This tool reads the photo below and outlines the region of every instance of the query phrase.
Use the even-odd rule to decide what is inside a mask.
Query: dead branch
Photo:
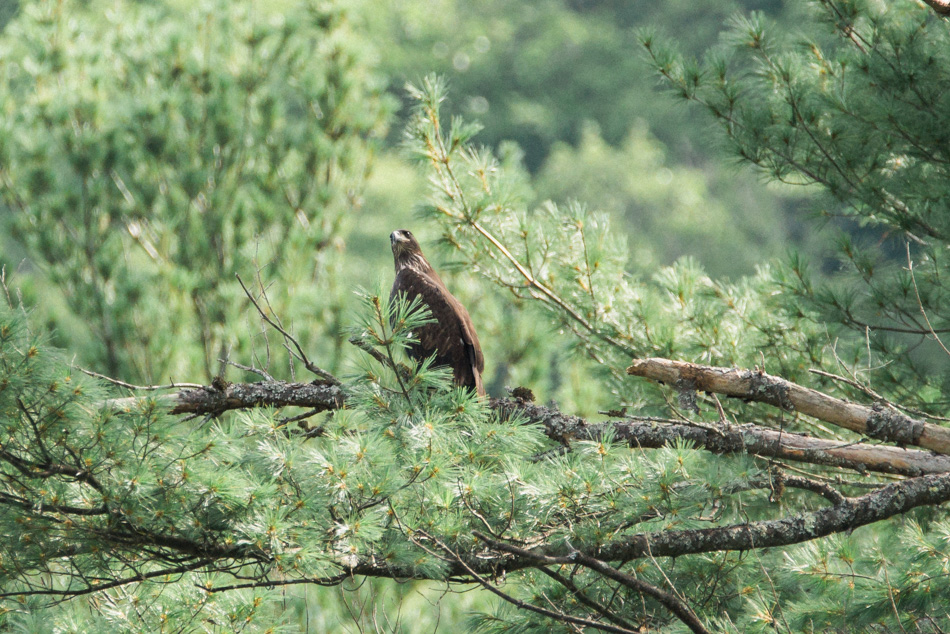
[[[787,411],[795,411],[876,439],[901,445],[914,445],[943,454],[950,454],[950,429],[924,422],[878,404],[870,407],[836,398],[768,374],[764,372],[708,366],[657,358],[635,360],[626,373],[670,384],[689,383],[696,391],[713,392],[740,399],[766,403]]]
[[[236,275],[238,281],[247,297],[257,311],[262,320],[273,328],[283,336],[286,349],[310,371],[318,376],[323,380],[332,383],[340,383],[335,377],[315,364],[309,359],[298,340],[284,328],[279,317],[271,308],[269,301],[262,285],[261,294],[268,307],[268,311],[264,310],[251,292],[244,283],[240,276]]]
[[[173,389],[196,388],[202,388],[203,384],[174,382],[164,385],[136,385],[117,379],[77,366],[73,366],[81,372],[89,376],[106,381],[117,386],[137,391],[152,391]]]
[[[290,406],[307,408],[317,413],[343,407],[347,395],[339,385],[324,382],[294,383],[279,381],[266,381],[254,383],[228,383],[223,381],[218,385],[184,390],[147,399],[132,397],[109,400],[104,404],[118,410],[137,408],[149,400],[169,409],[171,414],[219,415],[227,411],[263,407],[281,407]]]

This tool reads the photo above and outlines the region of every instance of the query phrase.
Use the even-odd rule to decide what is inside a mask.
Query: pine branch
[[[439,556],[437,552],[425,546],[421,539],[433,542],[446,555],[439,558],[451,563],[463,570],[465,575],[474,580],[485,589],[520,609],[536,613],[556,621],[577,626],[583,626],[617,634],[634,634],[634,630],[573,616],[565,612],[550,610],[516,598],[507,593],[503,592],[471,566],[461,555],[437,538],[424,532],[419,532],[417,537],[409,537],[415,544],[430,554]],[[475,536],[481,536],[476,531]]]
[[[101,583],[74,589],[38,589],[32,588],[28,590],[4,592],[0,593],[0,599],[10,597],[39,596],[57,596],[67,598],[72,598],[103,591],[134,583],[142,582],[147,580],[175,575],[181,575],[198,569],[213,563],[214,559],[201,559],[172,568],[163,568],[148,572]],[[165,582],[178,581],[174,579]]]
[[[492,399],[490,404],[506,418],[519,414],[533,423],[543,425],[549,438],[564,443],[574,440],[599,440],[609,433],[614,441],[644,448],[668,447],[680,439],[717,454],[745,453],[780,459],[856,470],[910,476],[950,472],[950,457],[924,451],[860,443],[846,443],[785,432],[750,424],[709,428],[686,424],[663,422],[656,419],[641,421],[629,420],[592,424],[579,417],[561,413],[557,410],[514,399]]]
[[[655,599],[673,613],[694,632],[701,634],[709,632],[690,608],[674,595],[610,566],[603,561],[587,555],[577,550],[573,550],[568,555],[559,557],[546,556],[489,538],[478,532],[473,532],[474,536],[490,545],[494,549],[545,564],[573,565],[578,564],[595,571],[607,578],[614,580],[635,591]]]
[[[636,535],[618,540],[600,549],[597,555],[600,559],[611,561],[651,557],[674,557],[697,553],[747,550],[792,545],[868,525],[904,513],[921,506],[938,505],[950,500],[950,473],[909,479],[889,485],[860,497],[848,498],[838,504],[815,511],[786,518],[696,530],[663,531]]]
[[[550,440],[566,445],[573,440],[598,441],[608,434],[616,441],[643,448],[658,448],[668,446],[679,440],[687,440],[704,449],[718,454],[745,453],[780,459],[849,469],[861,472],[873,472],[909,476],[950,472],[950,456],[936,455],[931,452],[862,443],[848,443],[783,432],[751,424],[736,426],[701,427],[693,425],[662,422],[652,419],[643,422],[632,420],[591,423],[582,418],[518,399],[490,399],[489,404],[505,421],[518,415],[535,424],[541,424]],[[152,397],[161,406],[169,408],[172,414],[190,414],[196,416],[216,416],[228,411],[266,407],[303,407],[315,413],[343,408],[348,396],[343,386],[318,383],[291,383],[279,381],[264,381],[255,383],[232,383]],[[117,409],[129,409],[140,406],[144,399],[131,397],[107,401],[107,405]]]
[[[503,574],[554,563],[585,564],[593,561],[608,562],[726,551],[740,551],[791,545],[858,528],[902,514],[920,506],[937,505],[950,501],[950,473],[909,479],[889,485],[860,497],[847,498],[834,505],[812,512],[779,519],[745,523],[706,529],[649,532],[623,537],[593,548],[570,544],[564,541],[532,549],[528,554],[520,554],[483,535],[477,536],[505,554],[501,556],[488,556],[484,553],[453,553],[451,566],[435,576],[411,567],[392,566],[371,556],[354,566],[344,568],[345,576],[363,576],[399,579],[435,578],[462,581]],[[106,533],[101,536],[124,546],[134,545],[143,548],[152,545],[170,549],[200,559],[200,565],[209,565],[222,560],[251,563],[254,558],[251,549],[218,547],[154,534],[128,535]],[[255,579],[262,585],[283,586],[285,580]],[[47,590],[9,592],[8,595],[51,594]],[[139,582],[142,578],[125,578],[115,584]],[[329,583],[344,579],[342,575],[323,580]],[[95,592],[103,587],[81,589],[80,593]],[[297,579],[290,578],[286,583],[302,583]]]
[[[766,403],[787,411],[796,411],[834,425],[887,442],[918,446],[942,454],[950,454],[950,429],[911,418],[897,411],[888,411],[879,403],[871,407],[842,400],[762,372],[700,365],[666,359],[653,358],[635,360],[626,373],[670,384],[686,384],[696,391],[713,392],[740,399]]]
[[[623,537],[591,549],[561,540],[556,544],[547,544],[531,549],[528,555],[512,554],[512,547],[478,534],[479,538],[506,554],[502,556],[489,556],[484,552],[468,555],[453,553],[458,556],[443,574],[445,578],[460,582],[474,578],[472,573],[494,577],[516,571],[554,563],[578,564],[578,554],[604,562],[627,561],[646,558],[675,557],[692,554],[732,551],[743,551],[792,545],[855,529],[905,513],[922,506],[938,505],[950,500],[950,473],[909,479],[889,485],[860,497],[848,498],[839,503],[816,511],[779,519],[745,523],[712,528],[649,532]],[[347,570],[350,574],[360,576],[421,579],[427,577],[416,570],[390,566],[368,559]]]
[[[197,389],[189,389],[152,398],[160,406],[168,407],[171,414],[219,415],[227,411],[265,407],[295,406],[318,410],[314,413],[343,408],[346,397],[345,391],[338,384],[325,382],[295,383],[280,381],[265,381],[253,383],[222,383]],[[145,400],[136,396],[109,400],[105,404],[118,410],[136,408]]]
[[[607,607],[600,604],[587,596],[585,592],[574,584],[572,580],[544,566],[540,566],[537,570],[563,586],[582,604],[598,613],[605,619],[621,627],[634,631],[635,626],[627,622],[614,613]]]

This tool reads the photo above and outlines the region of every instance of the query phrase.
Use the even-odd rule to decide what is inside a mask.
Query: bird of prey
[[[390,237],[396,273],[390,296],[391,304],[400,295],[411,301],[418,296],[422,304],[428,307],[435,321],[424,325],[415,332],[418,342],[411,345],[408,351],[411,358],[420,362],[435,353],[435,365],[445,365],[452,368],[456,384],[476,391],[477,395],[485,395],[481,374],[484,368],[484,359],[472,321],[466,309],[449,291],[424,256],[417,240],[409,230],[395,230]]]

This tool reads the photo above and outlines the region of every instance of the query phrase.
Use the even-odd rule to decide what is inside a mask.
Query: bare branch
[[[285,330],[280,322],[279,318],[273,318],[265,312],[256,299],[244,283],[240,276],[236,276],[246,295],[261,317],[265,322],[279,332],[284,338],[290,352],[300,360],[309,371],[326,381],[338,384],[340,383],[333,375],[317,366],[310,361],[297,339],[286,330]]]
[[[587,596],[583,590],[579,588],[568,578],[544,566],[539,566],[538,571],[559,583],[569,590],[574,597],[582,604],[595,611],[603,617],[616,625],[635,631],[635,626],[627,622],[615,614],[609,608],[602,605]]]
[[[308,408],[319,412],[343,408],[346,396],[339,384],[322,382],[306,383],[292,383],[280,381],[268,381],[255,383],[224,383],[219,387],[202,387],[159,396],[154,399],[159,405],[169,408],[172,414],[218,415],[231,410],[248,409],[265,406],[274,407],[294,406]],[[130,409],[138,406],[143,402],[140,397],[107,400],[106,405],[119,409]]]
[[[184,574],[213,563],[213,559],[198,559],[200,560],[173,568],[165,568],[129,577],[122,578],[107,582],[75,589],[32,589],[20,591],[13,591],[0,593],[0,598],[28,596],[47,595],[66,597],[76,597],[106,590],[159,577]]]
[[[714,392],[737,398],[766,403],[787,411],[796,411],[829,423],[884,441],[918,446],[943,454],[950,454],[950,429],[911,418],[897,411],[886,410],[880,404],[870,407],[842,400],[762,372],[700,365],[666,359],[653,358],[635,360],[626,373],[672,384],[681,381],[691,381],[697,391]]]
[[[620,634],[635,634],[636,631],[617,626],[572,616],[563,612],[555,612],[518,599],[500,590],[472,568],[460,555],[439,540],[429,535],[424,536],[431,540],[448,556],[448,560],[460,567],[473,579],[484,588],[497,596],[521,609],[536,613],[560,622],[589,627],[600,630]],[[429,552],[417,539],[412,539],[415,543]],[[476,532],[476,536],[481,535]]]
[[[934,329],[930,321],[921,299],[919,290],[914,272],[909,243],[905,243],[906,252],[907,254],[908,270],[910,274],[918,306],[927,328],[929,334],[934,337],[941,349],[950,357],[950,351],[944,344]],[[936,0],[930,0],[932,7]],[[950,7],[949,3],[945,8]],[[950,9],[947,13],[950,14]]]
[[[229,366],[234,367],[243,371],[258,375],[259,376],[268,381],[277,380],[265,370],[256,367],[250,366],[232,361],[228,358],[218,358],[219,362]]]
[[[548,437],[561,443],[573,440],[599,440],[609,434],[615,442],[624,442],[636,447],[657,448],[668,446],[679,440],[686,440],[715,454],[746,453],[772,458],[851,469],[861,472],[867,471],[912,476],[950,472],[950,457],[925,451],[860,443],[845,443],[775,430],[750,424],[723,426],[713,433],[704,428],[662,419],[631,420],[591,424],[579,417],[561,413],[557,410],[514,399],[491,399],[490,404],[504,419],[519,415],[536,424],[542,424]]]
[[[282,586],[305,584],[310,585],[331,586],[338,585],[344,581],[351,578],[350,574],[346,573],[330,577],[321,577],[317,578],[311,577],[300,579],[286,579],[276,580],[268,579],[224,586],[214,586],[210,587],[202,586],[197,586],[210,594],[230,591],[242,589],[259,588],[270,588]]]
[[[935,420],[950,422],[950,418],[935,415],[910,407],[889,401],[869,387],[869,385],[859,382],[852,373],[852,378],[844,377],[839,375],[814,368],[810,368],[808,372],[840,382],[844,383],[862,392],[868,396],[876,400],[885,402],[890,406],[908,413],[914,415]]]
[[[786,487],[796,488],[813,492],[823,496],[833,504],[839,504],[848,499],[836,489],[828,484],[813,479],[800,476],[789,475],[777,470],[768,476],[747,481],[743,486],[729,487],[727,492],[732,493],[745,489],[769,489],[776,498],[780,497],[782,490]]]

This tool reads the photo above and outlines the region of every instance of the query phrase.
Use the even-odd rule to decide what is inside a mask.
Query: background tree
[[[265,286],[277,278],[283,282],[269,297],[289,322],[324,311],[317,324],[338,324],[342,308],[332,272],[338,263],[335,253],[360,196],[374,139],[384,131],[380,83],[368,71],[360,44],[351,34],[344,8],[303,3],[280,20],[259,20],[248,4],[220,2],[174,15],[165,7],[121,2],[102,19],[98,11],[67,3],[29,3],[5,33],[3,59],[3,196],[13,215],[14,234],[61,292],[71,315],[81,320],[79,339],[89,337],[82,360],[114,375],[150,380],[190,374],[199,366],[206,379],[220,372],[228,354],[246,355],[257,332],[241,320],[243,294],[234,275],[241,273]],[[59,313],[50,316],[60,326]]]

